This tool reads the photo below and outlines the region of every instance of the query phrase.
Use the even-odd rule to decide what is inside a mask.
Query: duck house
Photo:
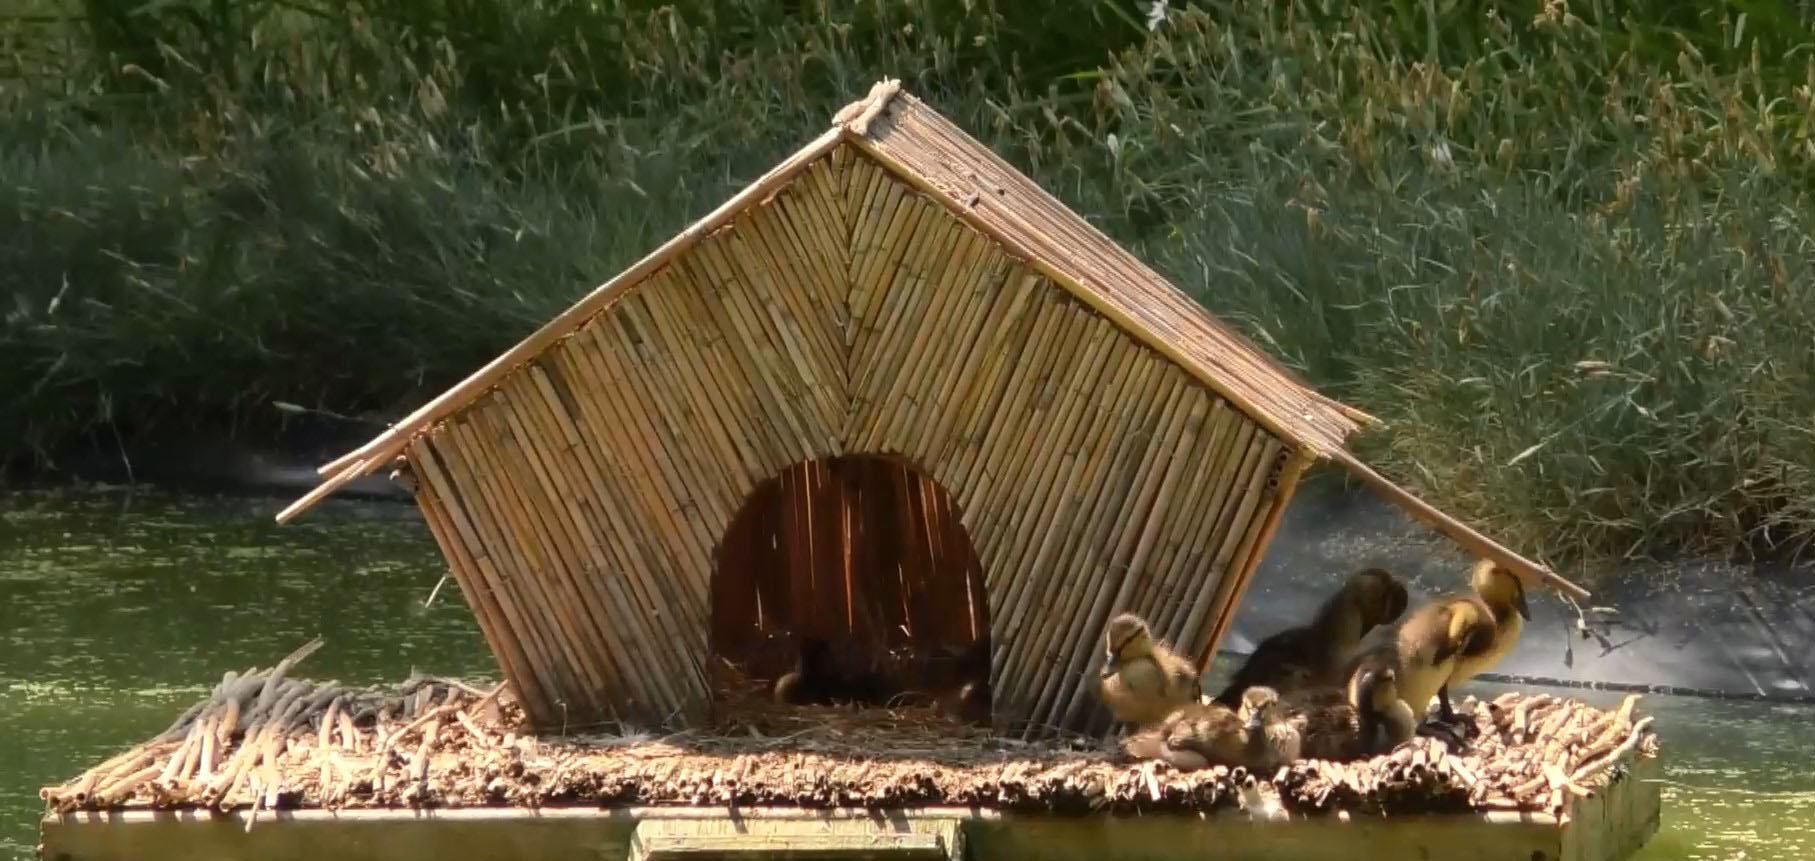
[[[1323,459],[1342,463],[1462,543],[1534,579],[1555,576],[1426,505],[1355,460],[1344,442],[1371,419],[1318,393],[938,112],[886,80],[837,116],[832,128],[666,244],[365,445],[321,468],[326,480],[277,516],[285,522],[356,477],[401,468],[489,645],[536,726],[694,724],[710,710],[718,658],[754,661],[766,631],[855,639],[874,648],[960,649],[987,633],[994,723],[1000,730],[1107,727],[1108,717],[1088,692],[1107,618],[1125,609],[1151,620],[1156,634],[1207,664],[1225,631],[1305,468]]]
[[[1508,861],[1617,861],[1641,846],[1659,824],[1657,738],[1631,696],[1615,709],[1542,694],[1460,701],[1468,742],[1452,749],[1423,736],[1353,763],[1300,759],[1272,775],[1132,763],[1099,742],[1109,716],[1092,691],[1110,618],[1131,610],[1202,667],[1215,651],[1305,469],[1331,460],[1465,547],[1528,580],[1587,594],[1384,480],[1344,448],[1368,417],[1320,395],[927,105],[885,81],[837,115],[831,129],[693,226],[365,445],[322,468],[323,482],[278,515],[285,522],[358,477],[386,471],[408,484],[504,676],[496,685],[417,677],[397,688],[352,687],[295,676],[317,640],[269,668],[230,672],[164,732],[44,791],[41,857],[57,859],[602,857],[1226,858],[1475,857]],[[772,684],[811,638],[833,660],[857,654],[962,655],[987,667],[988,720],[952,721],[928,705],[857,710],[733,698],[730,678]]]

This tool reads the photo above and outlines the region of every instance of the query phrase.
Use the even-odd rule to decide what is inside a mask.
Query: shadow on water
[[[447,585],[431,608],[421,606],[444,570],[426,531],[410,507],[389,503],[329,501],[298,523],[278,528],[270,519],[285,499],[103,490],[36,490],[0,496],[0,786],[0,858],[32,858],[41,806],[36,791],[162,729],[227,670],[269,664],[318,633],[328,644],[305,664],[303,675],[355,684],[401,682],[413,669],[458,676],[496,677],[496,669],[455,587]],[[1815,706],[1648,696],[1643,707],[1658,718],[1666,760],[1664,830],[1641,856],[1641,860],[1815,858],[1815,731]],[[1598,704],[1618,703],[1619,693],[1563,691]],[[1492,697],[1505,685],[1471,684],[1466,691]],[[1232,669],[1222,660],[1211,675]]]

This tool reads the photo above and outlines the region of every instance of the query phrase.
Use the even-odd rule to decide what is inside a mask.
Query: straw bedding
[[[573,735],[554,740],[521,733],[521,710],[502,687],[479,688],[456,681],[417,677],[394,690],[354,689],[288,677],[291,668],[315,643],[270,669],[227,674],[211,693],[159,736],[40,794],[55,812],[129,807],[253,809],[312,807],[335,808],[435,806],[650,805],[860,807],[951,805],[1046,813],[1214,811],[1274,798],[1285,811],[1391,814],[1494,809],[1556,810],[1566,799],[1603,785],[1631,755],[1656,751],[1649,718],[1634,718],[1635,696],[1611,713],[1571,700],[1508,693],[1491,703],[1466,700],[1459,709],[1473,720],[1464,745],[1455,751],[1422,737],[1386,756],[1354,763],[1303,761],[1261,778],[1219,767],[1183,774],[1161,763],[1130,762],[1110,745],[1078,738],[1026,742],[997,738],[924,709],[779,708],[755,698],[733,697],[712,727],[674,735]]]

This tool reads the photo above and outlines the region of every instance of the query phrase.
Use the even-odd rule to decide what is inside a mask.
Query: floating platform
[[[522,710],[505,689],[418,677],[394,690],[350,689],[287,677],[278,671],[232,674],[159,736],[42,793],[46,806],[40,857],[57,861],[259,858],[434,859],[814,857],[989,858],[1294,858],[1411,857],[1581,861],[1624,859],[1647,841],[1659,825],[1658,740],[1631,697],[1615,712],[1549,696],[1509,694],[1487,703],[1464,699],[1460,747],[1420,737],[1389,755],[1351,763],[1300,761],[1269,776],[1216,767],[1184,774],[1161,763],[1131,761],[1099,738],[1007,739],[923,709],[766,708],[759,700],[724,708],[710,726],[671,735],[577,733],[556,739],[524,734]]]

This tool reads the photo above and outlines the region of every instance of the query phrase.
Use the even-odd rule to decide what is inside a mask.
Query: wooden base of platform
[[[43,821],[41,856],[46,861],[223,861],[230,859],[431,861],[445,857],[474,861],[574,858],[620,859],[795,858],[1058,859],[1294,859],[1340,861],[1355,858],[1468,858],[1472,861],[1621,861],[1639,850],[1658,829],[1660,819],[1659,760],[1643,756],[1591,797],[1573,799],[1562,815],[1495,811],[1433,816],[1372,818],[1323,816],[1266,820],[1243,813],[1076,816],[1036,815],[950,807],[869,811],[786,808],[593,807],[300,810],[263,812],[249,830],[247,812],[139,811],[54,813]]]

